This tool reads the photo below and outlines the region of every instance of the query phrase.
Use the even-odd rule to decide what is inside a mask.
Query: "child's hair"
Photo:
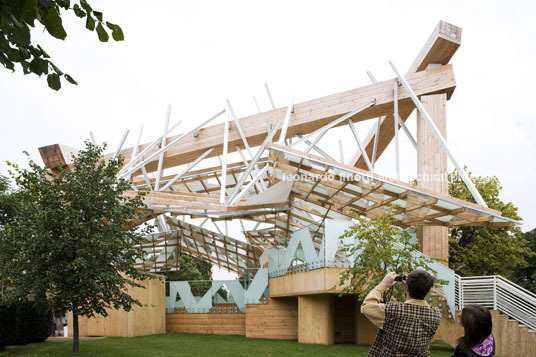
[[[491,334],[492,330],[492,319],[489,310],[479,305],[466,305],[461,312],[461,325],[463,326],[465,335],[458,340],[462,348],[471,348],[483,342],[485,338]]]

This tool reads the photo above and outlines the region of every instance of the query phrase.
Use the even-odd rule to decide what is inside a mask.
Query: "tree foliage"
[[[449,266],[462,276],[485,275],[501,275],[516,282],[516,271],[527,267],[526,258],[532,255],[527,247],[520,228],[515,226],[513,227],[494,228],[484,227],[455,227],[450,230],[449,245]],[[488,207],[501,212],[504,217],[516,220],[522,220],[518,213],[518,208],[511,202],[504,203],[499,197],[502,187],[498,178],[494,176],[492,177],[474,176],[468,173]],[[471,202],[476,202],[457,171],[453,171],[449,176],[449,182],[448,189],[451,196]]]
[[[195,283],[190,284],[192,293],[195,296],[203,296],[213,284],[208,280],[212,280],[212,266],[210,263],[188,255],[184,254],[179,257],[180,263],[180,269],[175,271],[168,270],[160,273],[166,276],[166,280],[171,281],[197,281]]]
[[[14,253],[9,234],[10,224],[14,218],[18,201],[16,197],[16,192],[11,189],[9,180],[6,176],[0,175],[0,303],[2,303],[8,287],[11,285],[7,270],[8,264],[12,259]]]
[[[107,161],[101,160],[104,148],[86,142],[86,148],[77,155],[70,170],[61,169],[58,177],[29,160],[29,170],[11,164],[15,181],[18,188],[17,197],[19,203],[13,220],[8,223],[9,243],[13,254],[6,270],[15,287],[14,298],[32,295],[37,299],[46,297],[56,310],[73,311],[75,342],[72,351],[78,353],[77,316],[107,315],[106,308],[130,310],[133,305],[141,305],[139,301],[129,296],[126,289],[129,285],[140,287],[134,280],[149,278],[148,274],[133,267],[136,260],[143,258],[143,251],[133,246],[142,242],[148,229],[131,227],[126,223],[139,217],[138,207],[144,207],[141,191],[136,197],[130,198],[121,194],[130,188],[130,182],[116,177],[122,163],[122,159]]]
[[[110,30],[112,38],[117,41],[123,41],[124,37],[122,29],[117,25],[104,20],[102,12],[93,10],[87,0],[80,0],[73,4],[68,0],[0,0],[0,62],[5,68],[14,71],[18,62],[24,74],[34,73],[39,76],[47,74],[47,82],[50,88],[58,91],[61,87],[61,77],[73,84],[78,84],[71,76],[63,72],[51,61],[48,53],[38,44],[32,43],[31,28],[36,28],[36,24],[40,23],[51,36],[64,41],[67,35],[62,22],[62,12],[73,12],[76,16],[85,21],[85,27],[91,31],[96,31],[100,41],[108,42]]]
[[[434,274],[436,273],[430,266],[434,260],[423,255],[415,255],[411,253],[418,249],[418,244],[414,242],[410,234],[405,230],[393,225],[392,221],[395,214],[396,206],[392,206],[381,216],[375,220],[366,220],[355,214],[355,218],[358,222],[348,228],[340,238],[353,237],[354,243],[344,246],[347,256],[356,256],[354,265],[341,274],[339,285],[344,287],[342,293],[358,292],[361,300],[377,285],[381,282],[387,273],[393,271],[399,274],[406,273],[422,268]],[[399,284],[395,284],[384,292],[383,301],[389,301],[393,298],[399,301],[404,300],[404,288]],[[442,282],[436,280],[436,284]]]
[[[520,267],[513,277],[515,277],[514,281],[525,288],[535,293],[536,293],[536,259],[534,258],[536,255],[536,228],[532,230],[524,233],[524,238],[527,244],[527,248],[530,250],[529,254],[525,254],[525,258],[528,264],[524,267]]]

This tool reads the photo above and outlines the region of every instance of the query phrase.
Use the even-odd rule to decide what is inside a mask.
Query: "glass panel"
[[[182,281],[170,281],[166,282],[166,313],[246,313],[246,303],[251,304],[258,304],[267,303],[268,295],[268,272],[266,268],[245,269],[243,275],[234,280],[224,280]]]

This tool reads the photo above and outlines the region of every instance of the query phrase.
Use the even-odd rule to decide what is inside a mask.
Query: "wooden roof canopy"
[[[380,157],[395,136],[393,113],[397,104],[401,122],[405,122],[416,107],[408,91],[403,87],[398,88],[398,98],[394,97],[393,86],[399,82],[399,77],[295,104],[291,107],[283,107],[233,120],[234,112],[227,107],[228,122],[200,127],[193,131],[169,137],[164,133],[162,144],[144,143],[118,151],[125,160],[125,168],[136,190],[147,189],[151,191],[146,197],[146,217],[131,224],[138,224],[165,214],[165,221],[171,231],[154,234],[143,248],[152,252],[152,261],[138,263],[143,268],[156,270],[175,265],[178,250],[240,273],[249,268],[258,267],[263,244],[284,245],[290,233],[307,225],[318,225],[314,239],[321,240],[321,221],[327,218],[348,218],[354,212],[371,219],[377,218],[390,205],[399,204],[395,223],[405,227],[428,226],[480,226],[503,227],[519,223],[500,216],[500,212],[395,180],[386,179],[370,172],[363,153],[359,150],[348,163],[342,163],[324,154],[316,156],[285,144],[287,140],[297,140],[330,126],[350,125],[344,118],[354,123],[379,118],[379,129],[373,128],[363,141],[363,147],[368,157],[372,157],[376,138],[376,159]],[[450,100],[456,86],[453,66],[449,63],[461,43],[461,29],[441,20],[404,77],[417,96],[443,94]],[[175,218],[180,215],[213,220],[239,220],[249,244]],[[54,171],[61,165],[68,166],[77,150],[56,144],[39,149],[46,167]],[[224,157],[224,165],[193,170],[199,162],[212,157]],[[285,182],[284,175],[296,173],[319,177],[329,172],[333,177]],[[271,226],[250,230],[243,229],[242,220],[264,223]],[[242,159],[235,162],[227,162],[232,152],[239,152]],[[347,180],[344,175],[358,175],[360,179]],[[149,178],[146,173],[156,173],[156,178]],[[136,195],[134,189],[124,195]],[[364,108],[349,116],[357,108]],[[177,170],[182,170],[182,175],[176,175]],[[242,151],[250,154],[246,158]]]

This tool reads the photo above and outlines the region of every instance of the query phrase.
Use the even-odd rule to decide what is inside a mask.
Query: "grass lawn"
[[[87,356],[229,356],[354,356],[352,357],[367,356],[370,346],[360,345],[333,345],[329,346],[319,345],[299,344],[295,341],[256,339],[247,339],[243,336],[231,336],[169,333],[165,334],[130,338],[110,337],[102,339],[80,340],[80,356]],[[16,347],[1,356],[70,356],[72,351],[72,341],[48,341],[41,343]],[[452,348],[440,342],[433,344],[431,356],[452,356]]]

